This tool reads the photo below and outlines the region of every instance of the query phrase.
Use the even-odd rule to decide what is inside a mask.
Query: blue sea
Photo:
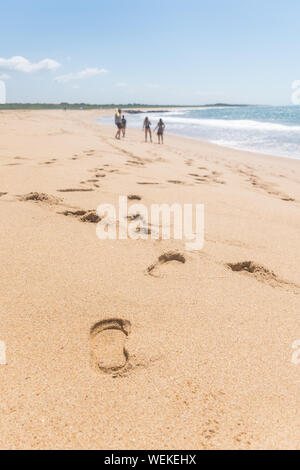
[[[166,132],[196,138],[214,143],[222,146],[279,156],[294,158],[300,158],[300,106],[286,106],[282,107],[268,106],[248,106],[244,107],[220,107],[208,108],[180,109],[160,114],[148,114],[152,124],[156,125],[159,118],[163,118],[166,125]],[[146,114],[127,115],[128,127],[141,128]],[[104,118],[99,122],[111,124],[113,119]]]

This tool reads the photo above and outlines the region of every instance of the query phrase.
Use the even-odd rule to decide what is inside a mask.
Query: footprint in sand
[[[209,172],[205,167],[199,167],[199,169],[205,174],[193,173],[189,173],[189,176],[193,177],[196,184],[209,183],[225,184],[227,183],[223,180],[219,178],[223,174],[216,171]]]
[[[131,324],[129,321],[120,319],[108,319],[95,324],[90,331],[90,350],[91,366],[95,371],[110,374],[117,372],[125,372],[129,364],[129,354],[125,347],[125,342],[131,331]]]
[[[257,281],[269,284],[273,287],[279,287],[291,290],[295,293],[299,293],[300,286],[295,283],[281,279],[272,271],[262,265],[256,263],[252,261],[242,261],[244,262],[229,263],[225,265],[234,272],[245,273],[252,275]]]
[[[95,150],[92,149],[92,150],[82,152],[84,153],[88,156],[93,156],[95,154]]]
[[[48,161],[40,163],[40,165],[49,165],[53,164],[58,160],[54,158],[55,159],[52,159]]]
[[[151,265],[147,268],[147,273],[152,276],[155,277],[160,277],[158,273],[158,268],[163,265],[172,262],[178,262],[184,264],[186,263],[186,259],[184,255],[182,253],[174,251],[170,251],[163,254],[158,258],[157,262]]]
[[[91,188],[84,189],[82,188],[71,188],[69,189],[58,189],[57,192],[65,193],[78,192],[90,192],[95,190]]]
[[[274,189],[277,185],[278,184],[264,182],[257,177],[257,176],[254,175],[250,177],[249,181],[251,185],[259,189],[264,191],[268,194],[279,198],[284,201],[289,202],[295,202],[295,199],[275,189]]]
[[[60,203],[62,201],[61,200],[53,196],[51,196],[45,193],[32,192],[30,193],[22,196],[18,196],[21,201],[27,201],[40,202],[47,203],[51,205],[55,205]]]
[[[186,183],[182,181],[178,180],[168,180],[168,183],[179,185],[185,185]]]
[[[138,161],[134,161],[128,160],[126,163],[127,167],[128,166],[136,167],[145,166],[145,163],[143,162]]]
[[[232,263],[228,263],[227,266],[234,272],[247,272],[251,274],[255,274],[261,276],[265,276],[269,278],[276,279],[276,274],[271,271],[267,268],[261,265],[259,265],[251,261],[242,261],[244,262]]]
[[[59,214],[62,214],[66,216],[69,216],[74,217],[85,223],[98,223],[102,220],[101,219],[94,210],[87,211],[83,210],[77,210],[73,211],[69,210],[67,210]]]
[[[130,200],[135,201],[133,200],[141,201],[142,199],[140,196],[132,194],[128,195],[128,200]]]

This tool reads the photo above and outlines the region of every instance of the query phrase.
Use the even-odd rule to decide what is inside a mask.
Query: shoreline
[[[170,132],[166,132],[166,135],[172,135],[185,138],[188,139],[192,139],[200,142],[201,143],[205,143],[209,144],[214,145],[223,149],[228,149],[239,152],[252,155],[261,156],[265,158],[268,157],[285,160],[286,159],[295,161],[295,160],[299,162],[300,158],[290,156],[286,156],[271,154],[267,154],[263,152],[248,150],[250,149],[244,149],[235,147],[227,146],[214,142],[207,140],[203,140],[199,138]]]
[[[213,146],[216,146],[221,148],[252,155],[260,156],[264,158],[274,158],[278,159],[296,161],[300,161],[300,158],[295,157],[291,156],[285,156],[273,154],[267,154],[263,152],[255,151],[244,149],[227,146],[220,144],[207,140],[203,140],[200,138],[166,131],[166,136],[168,135],[178,137],[185,139],[189,139],[205,144],[209,144]],[[114,108],[100,110],[96,109],[90,110],[67,110],[67,113],[81,113],[85,112],[88,113],[97,114],[97,116],[93,116],[92,120],[97,122],[98,125],[104,125],[96,121],[106,116],[111,116],[113,122],[114,114]],[[17,109],[3,110],[0,109],[0,115],[3,113],[13,113],[17,112],[21,113],[32,112],[36,112],[65,113],[64,110],[51,109],[43,110],[36,109],[36,110]],[[141,108],[141,113],[145,113],[148,111],[156,112],[156,108],[148,108],[150,109]],[[171,110],[175,110],[178,108],[164,108],[163,106],[159,108],[169,113]],[[105,124],[105,127],[109,127],[112,128],[112,134],[115,128],[113,124]],[[135,130],[139,129],[135,127],[128,127],[128,129]],[[192,108],[184,107],[184,109],[194,109]],[[233,107],[239,105],[231,105]],[[240,105],[243,106],[250,106],[248,105]],[[256,105],[259,106],[265,106],[263,105]],[[126,109],[123,110],[126,112]]]
[[[208,140],[204,140],[198,137],[192,136],[174,132],[170,132],[166,131],[166,135],[172,135],[195,140],[204,143],[209,143],[213,145],[216,145],[220,147],[239,151],[254,154],[279,158],[296,160],[300,160],[300,158],[292,156],[278,155],[274,153],[266,153],[262,151],[247,149],[239,148],[237,147],[227,146]],[[156,112],[156,110],[139,109],[139,114],[150,112]],[[170,109],[166,109],[166,110],[162,107],[163,112],[173,112],[179,108]],[[107,110],[109,115],[109,111],[112,111],[111,117],[113,122],[114,115],[112,110]],[[138,130],[138,127],[128,127],[128,129],[133,129]],[[99,122],[100,125],[111,126],[113,127],[113,125],[107,124],[102,124]],[[124,108],[124,113],[128,112]],[[186,107],[183,109],[191,109]],[[129,117],[131,114],[129,112]]]
[[[264,158],[278,159],[295,161],[300,164],[300,158],[290,156],[286,156],[271,154],[267,154],[263,152],[254,151],[227,146],[206,140],[202,140],[201,138],[185,135],[173,132],[166,131],[165,134],[166,139],[168,135],[181,138],[195,141],[201,144],[207,144],[218,147],[225,150],[230,150],[244,154],[252,155],[257,157],[260,156]],[[95,119],[98,125],[103,126],[110,128],[112,132],[112,137],[114,134],[115,128],[113,124],[103,124],[97,121],[97,119],[101,119],[101,117]],[[127,132],[131,130],[139,131],[139,128],[135,127],[128,127]],[[112,122],[115,114],[108,114],[112,117]],[[141,112],[147,112],[147,110]],[[123,111],[126,113],[126,110]]]

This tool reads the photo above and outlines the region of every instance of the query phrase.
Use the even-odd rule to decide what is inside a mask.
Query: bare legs
[[[163,144],[164,143],[163,134],[158,133],[158,144]]]
[[[148,135],[149,133],[151,144],[152,142],[152,133],[150,128],[145,128],[145,142],[147,142]]]
[[[121,130],[119,127],[115,136],[116,139],[119,140],[121,139]]]

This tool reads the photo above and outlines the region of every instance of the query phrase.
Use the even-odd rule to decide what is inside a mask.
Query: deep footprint
[[[140,197],[140,196],[132,194],[131,194],[129,195],[128,196],[128,200],[137,200],[139,201],[143,199]]]
[[[131,331],[131,324],[129,321],[120,319],[112,319],[99,322],[92,327],[90,331],[91,359],[91,365],[94,370],[109,374],[124,370],[128,364],[129,360],[129,355],[125,347],[126,338],[128,337]]]
[[[245,272],[255,277],[258,281],[266,283],[274,287],[281,287],[294,292],[298,294],[300,287],[299,285],[293,282],[282,279],[279,278],[274,272],[263,266],[255,263],[251,261],[242,261],[244,262],[232,263],[228,263],[226,266],[234,272]]]
[[[66,216],[69,216],[77,218],[82,222],[89,223],[98,223],[102,220],[101,219],[94,210],[87,211],[83,210],[77,210],[75,211],[67,210],[61,213],[62,214]]]
[[[49,195],[45,193],[31,192],[31,193],[21,196],[18,198],[22,201],[28,201],[41,202],[51,204],[58,204],[60,203],[60,199],[57,198]]]
[[[259,265],[251,261],[243,261],[245,262],[231,263],[227,265],[232,271],[237,272],[241,272],[245,271],[251,274],[255,274],[256,276],[265,277],[269,279],[275,279],[277,278],[274,272],[273,272],[261,265]]]
[[[147,268],[147,271],[149,275],[155,276],[155,270],[161,265],[174,261],[184,264],[185,264],[186,260],[185,256],[179,252],[174,251],[170,251],[165,253],[158,258],[158,261]]]

